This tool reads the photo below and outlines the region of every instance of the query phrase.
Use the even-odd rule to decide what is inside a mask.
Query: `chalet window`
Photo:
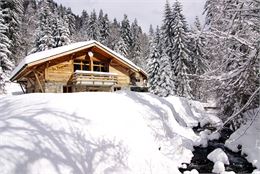
[[[93,71],[102,72],[108,72],[108,68],[107,64],[100,62],[95,62],[94,60],[93,65]]]
[[[89,71],[90,70],[89,65],[89,61],[81,60],[75,60],[74,63],[74,71],[79,70]]]

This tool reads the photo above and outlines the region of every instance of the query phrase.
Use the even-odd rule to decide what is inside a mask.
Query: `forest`
[[[248,119],[254,120],[259,114],[258,112],[245,118],[242,113],[259,107],[259,88],[260,32],[260,0],[255,0],[206,0],[204,9],[205,23],[201,23],[197,16],[193,25],[188,24],[183,13],[182,4],[177,1],[172,4],[166,2],[161,26],[150,26],[149,33],[145,33],[139,24],[137,19],[130,21],[126,13],[121,22],[116,19],[111,20],[107,14],[101,10],[97,12],[94,10],[90,12],[82,11],[81,15],[74,14],[70,8],[59,5],[53,0],[0,0],[0,88],[4,93],[4,87],[13,68],[27,55],[76,42],[94,39],[123,55],[145,70],[149,76],[149,92],[164,97],[174,95],[204,102],[215,100],[220,110],[219,115],[223,120],[225,125],[231,126],[234,131]]]

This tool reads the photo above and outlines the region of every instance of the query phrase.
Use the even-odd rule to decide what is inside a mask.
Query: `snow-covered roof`
[[[10,78],[11,80],[15,78],[15,76],[29,64],[42,60],[47,59],[47,58],[71,51],[80,49],[80,48],[84,49],[84,48],[89,46],[93,44],[98,46],[102,48],[116,57],[118,60],[123,62],[129,65],[133,68],[144,73],[146,76],[147,74],[147,73],[128,59],[121,55],[117,53],[111,49],[98,42],[94,40],[89,40],[91,41],[88,41],[73,43],[69,45],[63,46],[56,48],[31,54],[24,58],[19,64],[13,71]]]

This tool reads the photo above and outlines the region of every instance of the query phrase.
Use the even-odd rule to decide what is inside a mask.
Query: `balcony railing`
[[[102,72],[86,71],[76,70],[73,75],[73,79],[72,79],[74,84],[78,85],[95,86],[112,86],[116,84],[117,84],[118,80],[118,76],[116,73]]]

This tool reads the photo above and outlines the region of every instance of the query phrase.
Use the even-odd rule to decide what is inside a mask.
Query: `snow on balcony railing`
[[[115,85],[118,81],[117,74],[115,73],[103,72],[85,71],[79,70],[77,70],[74,72],[73,81],[75,84],[78,84],[90,86],[111,86]]]
[[[73,73],[75,74],[79,74],[92,75],[108,76],[118,76],[118,74],[114,73],[107,72],[103,72],[89,71],[77,70]]]

